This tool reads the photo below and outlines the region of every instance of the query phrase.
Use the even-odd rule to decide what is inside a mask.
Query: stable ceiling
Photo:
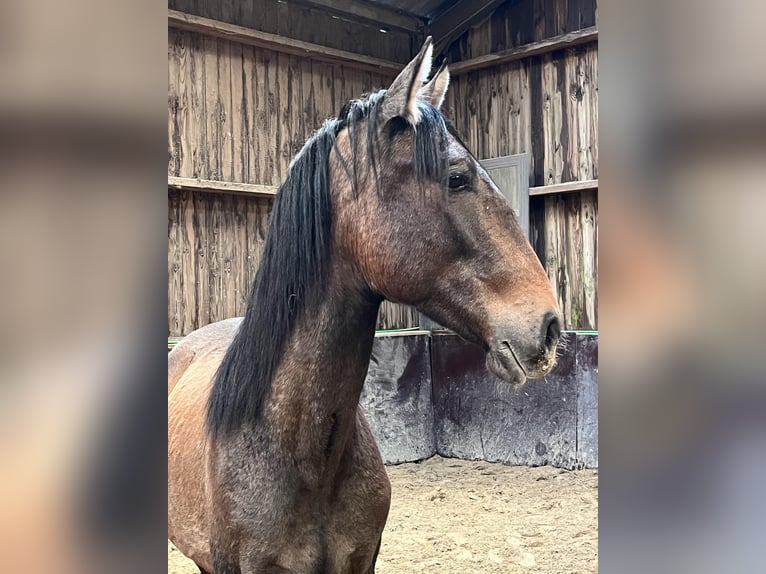
[[[454,0],[370,0],[366,2],[363,0],[357,0],[357,2],[382,5],[397,10],[417,16],[427,21],[429,21],[442,13],[452,5],[459,3]],[[481,2],[476,2],[476,4],[481,4]]]
[[[378,24],[383,28],[401,28],[411,32],[424,31],[433,36],[436,55],[472,25],[476,24],[501,4],[505,0],[296,0],[302,3],[315,5],[342,15],[349,14]]]

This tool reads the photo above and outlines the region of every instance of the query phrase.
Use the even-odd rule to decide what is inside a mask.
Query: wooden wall
[[[530,154],[530,187],[598,178],[598,51],[596,42],[458,75],[452,79],[446,102],[447,111],[472,152],[481,159],[525,152]],[[597,329],[597,191],[530,197],[531,240],[555,288],[565,320],[565,327],[572,329]],[[595,25],[595,3],[590,0],[527,0],[505,3],[486,22],[463,35],[451,48],[450,56],[455,62]]]
[[[239,195],[169,190],[168,199],[168,322],[169,336],[183,336],[199,327],[218,320],[244,315],[252,281],[257,269],[266,233],[271,200]]]
[[[183,177],[272,185],[280,184],[290,161],[309,135],[349,99],[390,83],[393,74],[361,71],[350,66],[323,63],[199,34],[170,29],[168,39],[168,175]],[[455,76],[446,101],[447,112],[477,157],[484,158],[523,152],[530,152],[530,186],[598,178],[598,114],[597,47],[595,43]],[[181,336],[212,321],[242,314],[263,245],[272,200],[266,198],[168,190],[168,335]],[[531,197],[531,240],[557,291],[567,328],[597,329],[597,278],[598,204],[596,191]],[[267,0],[220,2],[209,0],[170,0],[170,8],[403,63],[420,47],[421,38],[400,31],[386,35],[303,6]],[[450,49],[450,58],[457,62],[595,24],[595,0],[512,0],[501,6],[487,21],[465,33]],[[416,312],[408,308],[386,304],[379,318],[378,328],[409,327],[418,324]]]
[[[597,9],[596,0],[507,0],[496,9],[489,19],[472,28],[451,44],[448,50],[450,61],[455,62],[496,52],[596,25]]]
[[[361,21],[351,21],[352,16],[340,18],[320,9],[293,2],[281,2],[277,0],[168,0],[168,7],[175,10],[308,42],[400,63],[407,63],[420,47],[420,36],[392,28],[382,33],[379,26]]]
[[[361,71],[350,67],[318,62],[190,32],[168,30],[168,174],[173,176],[278,186],[284,178],[290,161],[312,132],[349,100],[371,90],[387,86],[393,78],[390,74]],[[182,336],[215,320],[242,315],[263,246],[272,199],[239,195],[168,190],[168,336]],[[418,325],[415,311],[386,303],[380,315],[379,328],[406,327]]]
[[[349,67],[314,61],[199,34],[171,29],[168,34],[169,175],[217,180],[276,185],[283,180],[290,161],[309,136],[327,118],[336,114],[345,102],[366,92],[387,86],[393,78],[389,75],[357,70]]]

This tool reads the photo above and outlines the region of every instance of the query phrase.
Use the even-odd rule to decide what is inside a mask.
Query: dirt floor
[[[597,572],[597,539],[598,474],[596,470],[567,471],[551,467],[510,467],[499,464],[445,459],[437,456],[423,462],[387,467],[392,484],[392,504],[376,569],[376,574],[441,573],[447,574],[470,573],[494,574],[505,573],[585,574]],[[197,574],[197,568],[169,544],[168,551],[168,574]]]

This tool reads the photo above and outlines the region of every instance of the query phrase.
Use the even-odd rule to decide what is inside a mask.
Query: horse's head
[[[486,350],[488,368],[503,380],[518,383],[547,374],[554,365],[560,325],[555,297],[547,277],[511,208],[483,168],[459,140],[439,110],[449,82],[449,72],[444,66],[426,83],[431,64],[430,38],[416,58],[408,64],[387,90],[371,95],[366,102],[352,102],[343,114],[349,118],[349,129],[338,134],[338,143],[345,162],[335,159],[330,165],[336,177],[355,182],[356,193],[335,194],[334,224],[337,244],[357,266],[369,288],[389,300],[409,304]],[[353,118],[354,106],[361,107],[366,103],[369,111],[365,120]]]

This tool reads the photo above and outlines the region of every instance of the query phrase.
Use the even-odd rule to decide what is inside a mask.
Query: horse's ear
[[[402,117],[412,125],[416,125],[420,119],[420,112],[417,105],[418,93],[430,73],[433,47],[431,37],[429,36],[418,54],[402,71],[396,78],[386,92],[382,103],[380,120],[382,126],[395,117]]]
[[[445,98],[450,79],[450,75],[445,59],[437,72],[428,83],[419,90],[419,97],[429,102],[439,110]]]

